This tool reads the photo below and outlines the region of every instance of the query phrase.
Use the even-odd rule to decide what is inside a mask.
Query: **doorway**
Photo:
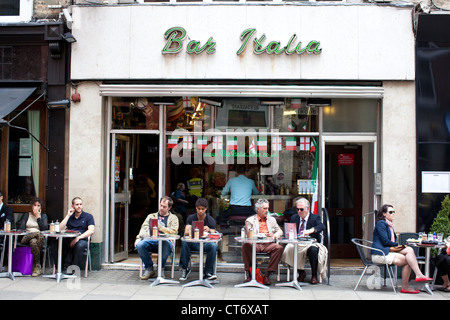
[[[122,261],[128,258],[129,253],[134,250],[134,243],[143,222],[149,213],[158,211],[158,200],[159,158],[159,137],[155,134],[112,134],[111,157],[111,192],[110,233],[110,255],[112,262]]]
[[[331,251],[331,258],[353,258],[358,257],[357,252],[354,246],[351,242],[351,238],[360,238],[362,235],[362,214],[363,210],[362,205],[362,147],[359,145],[327,145],[325,152],[325,206],[327,209],[330,217]]]

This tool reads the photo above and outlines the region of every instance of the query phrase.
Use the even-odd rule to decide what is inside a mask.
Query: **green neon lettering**
[[[320,43],[321,42],[317,41],[312,40],[314,41],[310,41],[306,48],[307,52],[316,54],[320,54],[322,50],[320,47]]]
[[[255,45],[253,50],[255,54],[260,54],[265,52],[266,48],[262,48],[262,42],[263,42],[265,38],[265,34],[263,34],[259,39],[255,38],[254,41]]]
[[[289,40],[287,46],[285,47],[285,51],[287,55],[290,55],[295,52],[296,49],[294,49],[290,50],[290,47],[292,43],[295,39],[296,38],[296,34],[293,34]]]
[[[173,54],[177,53],[181,51],[183,46],[182,42],[184,39],[186,35],[186,31],[184,28],[180,27],[172,27],[165,32],[164,39],[168,40],[165,46],[162,51],[162,54]]]
[[[249,40],[256,31],[256,29],[254,28],[250,28],[243,31],[240,36],[241,41],[243,41],[243,43],[239,49],[236,53],[238,55],[240,55],[245,49],[247,45]]]

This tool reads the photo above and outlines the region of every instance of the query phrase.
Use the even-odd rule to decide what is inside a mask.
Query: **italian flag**
[[[178,137],[176,136],[171,136],[168,140],[168,148],[172,149],[176,147],[178,143]]]
[[[199,136],[197,139],[197,148],[200,149],[205,149],[207,145],[207,138],[203,136]]]
[[[237,137],[227,137],[227,148],[225,149],[230,150],[237,150]]]
[[[258,137],[257,144],[257,148],[259,151],[262,150],[267,150],[267,137]]]
[[[291,108],[296,109],[301,108],[301,99],[291,99]]]
[[[311,175],[311,180],[313,181],[314,185],[314,192],[312,196],[311,207],[311,211],[315,214],[319,214],[318,199],[318,190],[317,186],[318,170],[318,165],[319,153],[317,149],[316,151],[316,147],[318,143],[315,138],[311,138],[311,146],[314,146],[315,156],[313,167]]]
[[[286,150],[291,150],[295,151],[297,146],[296,143],[296,137],[287,137],[286,140]]]

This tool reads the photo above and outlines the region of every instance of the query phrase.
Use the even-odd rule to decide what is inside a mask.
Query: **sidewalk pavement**
[[[400,287],[395,295],[388,281],[386,286],[379,289],[373,288],[372,280],[374,276],[366,275],[362,281],[357,291],[353,290],[361,272],[355,272],[351,274],[343,274],[337,271],[332,272],[329,285],[327,285],[326,278],[322,284],[303,286],[301,291],[291,288],[275,286],[276,276],[271,276],[272,284],[269,289],[251,288],[235,288],[235,285],[241,283],[244,279],[243,272],[221,272],[217,274],[219,283],[215,284],[213,289],[200,286],[187,287],[183,288],[182,284],[198,279],[198,272],[192,271],[187,281],[175,285],[163,284],[154,287],[150,286],[151,282],[139,280],[139,270],[115,270],[103,269],[89,272],[88,277],[84,279],[84,272],[75,279],[64,279],[59,284],[53,279],[38,277],[16,277],[15,281],[5,278],[0,278],[0,300],[181,300],[193,300],[197,301],[216,300],[233,300],[241,303],[245,300],[250,300],[269,303],[276,300],[419,300],[450,300],[450,293],[435,290],[433,296],[423,292],[416,294],[399,294]],[[176,270],[174,279],[178,280],[180,272]],[[282,274],[281,282],[285,282],[287,276]],[[412,280],[411,287],[419,287]],[[171,274],[167,270],[166,275]]]

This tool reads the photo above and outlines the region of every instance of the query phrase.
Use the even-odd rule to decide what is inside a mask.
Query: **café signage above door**
[[[242,44],[235,54],[239,55],[244,52],[249,42],[253,39],[254,44],[253,49],[253,54],[280,54],[284,53],[288,55],[308,53],[320,54],[322,51],[319,41],[311,40],[306,46],[302,46],[302,42],[300,41],[296,44],[296,34],[294,34],[290,37],[285,46],[282,46],[281,41],[271,41],[266,44],[266,35],[263,34],[257,38],[255,28],[248,28],[241,33],[240,38]],[[172,27],[165,32],[164,37],[167,41],[166,44],[162,50],[162,54],[176,54],[182,51],[187,33],[185,29],[181,27]],[[200,54],[204,52],[210,54],[214,54],[216,51],[216,43],[212,36],[203,44],[195,39],[188,42],[185,49],[188,54]]]

